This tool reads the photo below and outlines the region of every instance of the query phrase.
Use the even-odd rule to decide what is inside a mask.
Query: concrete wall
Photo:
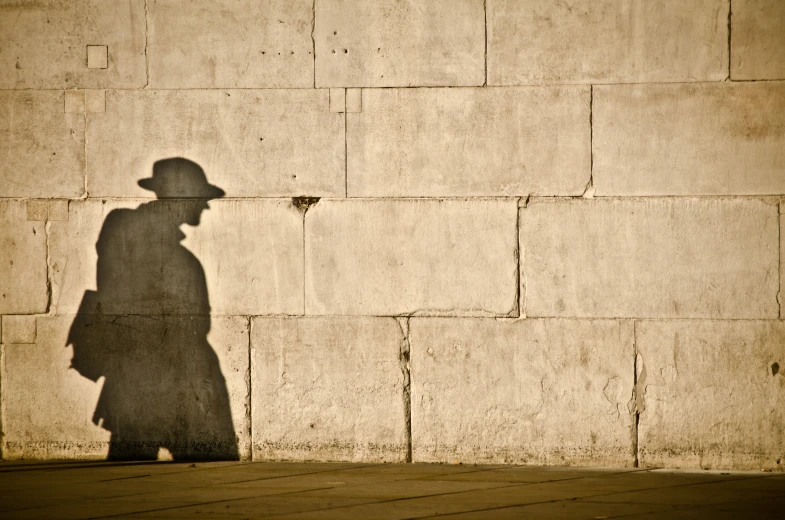
[[[785,2],[778,0],[411,0],[192,0],[186,8],[175,0],[0,1],[0,448],[4,459],[142,457],[515,463],[783,470],[785,466],[785,232]],[[193,160],[224,193],[200,217],[199,194],[175,183],[166,201],[139,185],[159,160],[175,157]]]

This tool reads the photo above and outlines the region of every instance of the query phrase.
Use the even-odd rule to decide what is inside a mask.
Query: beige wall
[[[136,207],[156,196],[137,185],[160,159],[180,156],[198,163],[227,196],[213,201],[198,227],[183,226],[184,244],[199,260],[207,283],[212,325],[207,337],[225,382],[239,454],[245,459],[472,462],[784,470],[785,460],[785,309],[782,305],[785,244],[785,3],[777,0],[576,0],[266,0],[116,0],[0,1],[0,448],[3,458],[101,458],[107,455],[110,433],[91,421],[102,387],[69,368],[73,349],[64,345],[85,289],[96,289],[96,240],[110,211]],[[135,328],[163,322],[147,335],[165,350],[169,328],[184,327],[187,311],[162,299],[105,306],[113,325]],[[175,385],[189,385],[185,362],[168,367]],[[161,277],[161,294],[178,293],[178,278]],[[166,248],[149,243],[149,255],[166,255]],[[296,197],[320,198],[307,209]]]

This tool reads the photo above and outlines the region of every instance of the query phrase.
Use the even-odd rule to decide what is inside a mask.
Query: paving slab
[[[347,115],[347,188],[349,196],[385,197],[582,195],[590,177],[590,101],[588,87],[551,87],[547,88],[498,88],[362,89],[362,111]]]
[[[581,200],[531,203],[520,212],[521,268],[523,311],[530,317],[684,318],[778,318],[779,312],[776,296],[778,289],[778,207],[761,200],[743,199],[652,199]]]
[[[146,83],[145,41],[145,0],[120,0],[109,2],[102,0],[70,0],[37,2],[4,2],[0,25],[0,89],[142,88]],[[90,47],[105,47],[104,63],[96,64],[88,61]]]
[[[232,1],[199,0],[189,3],[187,10],[178,0],[158,0],[149,4],[149,42],[147,51],[150,57],[150,87],[156,88],[313,88],[313,83],[312,0]]]
[[[631,323],[611,321],[563,320],[517,320],[434,318],[413,318],[409,321],[411,354],[413,461],[422,462],[510,463],[616,466],[633,465],[633,418],[632,414],[633,366],[633,331]]]
[[[238,90],[178,90],[106,91],[106,112],[87,114],[87,189],[91,197],[154,197],[153,193],[140,187],[136,181],[149,176],[156,161],[173,157],[183,157],[200,164],[210,182],[223,189],[229,197],[312,196],[345,195],[345,154],[344,115],[329,111],[329,91],[325,89],[242,89]]]
[[[315,26],[313,35],[316,53],[316,87],[464,86],[469,85],[478,86],[484,84],[485,46],[484,5],[482,0],[453,0],[447,4],[425,0],[402,2],[395,0],[379,0],[371,2],[352,0],[319,0],[314,4]]]
[[[569,2],[498,0],[487,0],[488,48],[488,85],[503,85],[566,83],[634,83],[657,82],[718,81],[728,78],[728,17],[729,3],[725,0],[697,0],[686,6],[679,0],[659,0],[655,2],[639,2],[635,0],[582,0]]]
[[[344,464],[260,462],[178,463],[164,462],[130,463],[107,462],[33,463],[26,461],[0,462],[0,510],[5,518],[78,518],[111,516],[124,518],[249,517],[280,515],[284,518],[422,518],[446,514],[468,518],[591,518],[602,516],[657,514],[686,518],[743,515],[746,510],[758,518],[779,518],[781,511],[773,506],[785,496],[785,478],[780,474],[755,472],[604,470],[560,467],[443,465],[437,464]],[[448,476],[493,474],[502,472],[529,478],[529,484],[487,480],[449,481]],[[630,496],[643,498],[638,502],[628,502]]]
[[[359,199],[344,201],[322,201],[307,212],[305,223],[305,258],[306,314],[329,315],[432,315],[517,316],[517,245],[515,225],[518,202],[514,199],[437,200],[415,199],[390,200]]]
[[[636,345],[638,358],[639,460],[645,466],[751,469],[783,469],[783,453],[785,414],[782,406],[785,401],[785,374],[779,371],[785,364],[785,324],[781,321],[702,321],[681,320],[677,321],[642,321],[636,323]]]
[[[52,198],[57,197],[80,197],[84,192],[85,159],[84,150],[84,115],[77,113],[65,113],[66,94],[62,91],[0,91],[0,153],[4,158],[0,167],[0,197]]]
[[[254,459],[306,460],[310,459],[376,462],[398,462],[406,459],[406,436],[403,386],[404,382],[400,361],[404,333],[394,318],[308,318],[254,318],[252,326],[252,362]]]
[[[726,83],[714,83],[667,85],[629,85],[595,86],[593,92],[593,179],[596,196],[709,195],[768,195],[785,193],[785,82]]]

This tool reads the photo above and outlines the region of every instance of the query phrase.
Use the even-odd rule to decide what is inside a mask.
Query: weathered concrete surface
[[[652,322],[636,322],[636,343],[639,356],[638,396],[640,416],[639,431],[639,458],[642,465],[692,468],[781,469],[785,447],[785,323],[778,321],[704,321]]]
[[[47,256],[45,223],[27,220],[27,209],[24,201],[0,200],[0,314],[30,314],[44,312],[47,306],[47,273],[46,262]]]
[[[145,85],[145,0],[48,0],[36,1],[4,2],[0,21],[0,89],[121,88],[139,88]],[[87,45],[108,45],[108,68],[90,69],[87,62]]]
[[[12,92],[0,92],[0,155],[4,158],[0,165],[0,197],[80,197],[84,188],[84,120],[82,114],[65,113],[64,95],[63,91],[16,91]]]
[[[425,0],[402,2],[395,0],[382,0],[371,2],[352,0],[316,0],[315,8],[316,87],[452,86],[483,85],[484,79],[485,40],[483,0],[453,0],[448,3]]]
[[[406,419],[404,410],[403,375],[399,358],[404,337],[401,328],[394,318],[254,318],[252,326],[252,377],[253,451],[255,460],[283,459],[288,460],[404,461],[406,456]]]
[[[37,319],[35,315],[7,315],[2,317],[2,325],[0,332],[1,343],[7,344],[12,343],[27,344],[36,342],[36,323]]]
[[[595,87],[593,95],[593,162],[594,182],[597,195],[678,195],[785,194],[785,82],[772,83],[677,85],[624,85]]]
[[[488,0],[488,84],[495,85],[558,83],[580,83],[718,81],[728,76],[728,0],[696,0],[686,5],[680,0],[659,0],[642,2],[635,0],[578,0],[569,2],[500,0]]]
[[[785,230],[785,202],[781,202],[779,206],[780,218],[780,290],[778,294],[778,300],[780,307],[780,318],[785,320],[785,271],[782,267],[782,259],[785,258],[785,233],[782,232]]]
[[[310,196],[344,195],[345,152],[344,115],[329,112],[329,95],[327,90],[267,90],[195,91],[107,91],[106,96],[106,113],[87,114],[88,191],[91,196],[150,197],[154,195],[135,184],[139,178],[149,176],[153,162],[167,157],[182,156],[198,163],[204,170],[210,182],[224,189],[228,196]]]
[[[378,200],[323,201],[310,209],[305,219],[305,264],[306,314],[371,315],[421,314],[426,315],[517,315],[516,286],[517,275],[516,200],[508,199],[461,201],[457,200]]]
[[[732,11],[731,67],[730,76],[735,80],[785,79],[785,4],[780,0],[733,0]]]
[[[348,191],[349,196],[426,196],[543,195],[581,195],[590,177],[589,87],[558,87],[554,88],[400,89],[362,89],[362,112],[347,117]]]
[[[180,0],[158,0],[149,4],[149,28],[150,84],[152,88],[313,88],[312,0],[268,0],[264,2],[249,0],[191,1],[185,8]]]
[[[779,257],[778,250],[778,207],[762,201],[745,199],[717,200],[682,199],[596,200],[533,203],[521,210],[520,233],[522,252],[521,280],[526,316],[693,318],[776,318],[779,312],[777,302]]]
[[[413,461],[426,462],[509,463],[616,466],[631,466],[633,461],[633,330],[631,322],[571,320],[517,320],[434,318],[411,318],[410,323]]]
[[[74,347],[65,347],[73,315],[37,318],[37,343],[32,345],[4,344],[4,364],[2,378],[4,446],[3,453],[5,459],[93,459],[106,457],[110,438],[110,433],[92,422],[102,386],[108,384],[106,377],[94,383],[71,368]],[[166,371],[171,378],[152,382],[146,373],[125,374],[129,382],[138,381],[138,392],[144,392],[145,386],[152,384],[159,388],[162,405],[147,410],[147,415],[137,419],[144,423],[176,416],[181,420],[182,431],[170,433],[174,439],[144,438],[129,440],[130,444],[168,442],[183,442],[192,453],[220,457],[226,443],[223,439],[215,440],[216,433],[204,429],[199,423],[218,411],[209,409],[211,396],[203,403],[181,402],[176,409],[165,408],[162,403],[172,403],[174,395],[193,396],[192,384],[198,386],[204,382],[190,380],[195,363],[193,357],[182,358],[179,366],[167,367],[153,366],[159,355],[150,358],[150,373],[158,375]],[[213,318],[208,339],[215,353],[228,390],[234,427],[241,455],[249,457],[248,386],[248,330],[246,318]],[[146,331],[155,348],[163,351],[176,348],[166,338],[179,338],[178,330],[190,330],[189,324],[204,318],[150,317],[115,317],[116,340],[122,338],[129,330]],[[130,342],[117,345],[101,345],[105,351],[95,354],[109,364],[121,365],[127,362],[126,356],[135,353],[134,346]],[[117,414],[136,399],[135,390],[114,399],[110,395],[108,406]],[[191,413],[194,406],[201,407],[202,415],[196,417]],[[134,360],[132,366],[139,367],[144,361]],[[127,429],[135,429],[133,424],[126,424]]]
[[[268,200],[251,201],[223,200],[209,201],[210,209],[203,214],[197,227],[182,226],[187,237],[181,243],[195,255],[204,271],[212,314],[223,315],[252,314],[300,314],[303,308],[302,269],[302,217],[289,200]],[[85,290],[96,288],[97,242],[106,218],[114,209],[139,207],[140,200],[108,201],[71,201],[69,221],[50,223],[50,264],[52,276],[53,310],[58,314],[73,314],[77,312]],[[141,261],[156,265],[164,274],[157,289],[162,294],[151,300],[149,287],[130,287],[123,300],[100,301],[103,313],[112,314],[188,314],[193,312],[192,306],[183,305],[182,292],[190,289],[180,284],[183,276],[168,269],[166,250],[156,243],[149,243],[149,249],[128,253],[128,263],[134,262],[134,254],[141,255]],[[153,225],[158,221],[162,226],[186,203],[174,201],[159,202],[160,210],[155,213]],[[129,241],[144,241],[144,237],[134,236]],[[119,233],[123,230],[111,228],[106,233]],[[114,265],[112,269],[123,269],[123,265]]]

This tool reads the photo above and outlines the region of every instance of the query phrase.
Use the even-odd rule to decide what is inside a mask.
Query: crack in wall
[[[412,448],[411,393],[411,350],[409,338],[410,330],[408,317],[394,318],[401,329],[402,339],[400,343],[399,364],[403,377],[403,390],[402,394],[403,402],[406,437],[406,453],[405,462],[412,463]]]
[[[313,59],[313,88],[316,88],[316,54],[315,31],[315,22],[316,16],[315,12],[316,8],[316,0],[313,0],[312,7],[311,32],[312,45]]]
[[[296,209],[301,212],[302,216],[302,290],[302,315],[306,315],[306,247],[305,224],[306,215],[310,207],[318,203],[321,197],[293,197],[291,200],[292,206]]]
[[[727,39],[728,53],[728,74],[726,79],[728,82],[731,78],[731,61],[732,31],[732,0],[728,0],[728,8],[727,27],[728,35]]]
[[[247,322],[248,340],[247,344],[248,348],[248,366],[245,379],[246,380],[247,396],[247,410],[246,415],[248,423],[246,430],[248,435],[249,449],[249,453],[247,453],[249,460],[253,460],[253,411],[252,390],[253,386],[252,381],[252,368],[253,364],[252,347],[252,335],[253,321],[251,316],[247,316]]]
[[[593,85],[590,85],[589,114],[589,122],[590,138],[589,142],[590,148],[590,177],[588,182],[581,197],[584,198],[594,198],[595,189],[593,179]]]
[[[45,231],[46,261],[46,280],[47,302],[45,312],[46,315],[51,313],[53,302],[53,275],[51,267],[50,242],[50,230],[51,222],[47,219],[44,225]]]
[[[145,62],[146,82],[142,89],[148,89],[150,82],[150,63],[148,51],[149,33],[149,9],[148,4],[149,0],[145,0],[144,8],[145,16],[145,33],[144,48]]]

